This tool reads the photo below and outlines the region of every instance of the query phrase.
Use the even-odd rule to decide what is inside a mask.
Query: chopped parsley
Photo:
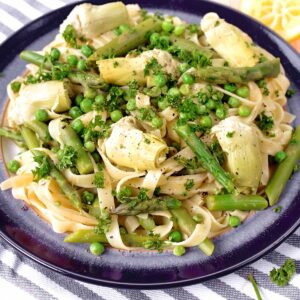
[[[286,92],[285,96],[286,94],[286,98],[287,96],[289,98],[296,94],[296,90],[288,89]]]
[[[274,121],[272,116],[270,116],[266,115],[264,111],[256,117],[255,122],[259,129],[263,132],[268,135],[270,134],[270,130],[272,129],[274,125]]]
[[[107,233],[109,230],[112,222],[110,213],[105,209],[101,209],[101,214],[99,218],[98,219],[98,223],[95,227],[94,229],[95,233],[100,234]]]
[[[45,178],[50,174],[51,166],[51,164],[48,157],[46,155],[42,154],[38,155],[34,155],[33,160],[38,163],[38,165],[33,171],[32,169],[32,173],[34,177],[34,181],[38,182],[40,179]]]
[[[95,175],[94,180],[94,184],[95,184],[97,188],[104,188],[104,186],[105,180],[104,175],[102,170],[98,171]]]
[[[118,192],[116,196],[119,201],[119,202],[123,203],[124,201],[124,200],[128,200],[126,199],[132,196],[132,189],[130,187],[126,186],[124,187]],[[125,203],[126,202],[128,201],[125,201]]]
[[[278,207],[274,207],[272,210],[274,211],[272,212],[279,213],[282,211],[282,207],[280,206],[276,206]]]
[[[143,247],[146,249],[153,250],[157,250],[158,252],[162,252],[164,245],[164,241],[160,239],[160,236],[156,234],[150,233],[149,235],[149,239],[144,242],[143,243]]]
[[[67,44],[73,48],[79,48],[78,40],[83,41],[85,40],[84,37],[79,37],[78,34],[73,26],[69,24],[70,25],[67,25],[62,35],[63,37],[67,43]]]
[[[57,154],[59,162],[58,163],[58,168],[62,170],[65,169],[74,167],[77,158],[77,154],[76,150],[72,147],[67,145],[61,150],[59,150]]]
[[[87,127],[84,128],[83,132],[82,137],[84,140],[84,142],[91,141],[95,141],[100,138],[102,138],[109,137],[111,130],[109,124],[102,120],[101,115],[100,117],[99,115],[95,117],[94,120],[89,123]]]
[[[210,146],[210,149],[214,157],[216,158],[220,165],[223,165],[225,161],[224,152],[223,152],[221,147],[217,140],[215,140],[215,142],[214,140]]]
[[[296,271],[296,268],[294,260],[290,259],[287,259],[283,265],[278,269],[274,268],[272,269],[269,275],[272,282],[277,284],[279,286],[286,286]]]
[[[113,66],[114,68],[118,67],[119,63],[120,62],[115,61],[113,62]]]
[[[180,156],[173,157],[177,162],[181,164],[187,169],[195,170],[201,167],[201,163],[199,161],[197,157],[195,157],[188,159],[184,157]]]
[[[156,58],[152,58],[146,65],[144,69],[144,76],[147,76],[152,74],[155,75],[162,73],[162,66],[159,64],[157,59]]]
[[[141,188],[137,196],[138,200],[143,201],[149,200],[149,198],[147,194],[148,190],[149,189],[143,188]]]
[[[228,138],[232,138],[234,136],[235,132],[236,131],[231,131],[233,132],[227,132],[226,137]]]
[[[195,184],[193,179],[187,179],[184,185],[186,190],[186,191],[190,191],[194,186]]]
[[[268,96],[269,94],[270,93],[268,88],[267,87],[267,83],[266,81],[262,79],[263,80],[260,80],[257,82],[258,86],[262,89],[263,93],[264,96]]]
[[[106,98],[106,101],[105,108],[107,108],[109,112],[119,109],[126,103],[124,99],[124,90],[116,86],[112,86],[109,90],[109,92]]]

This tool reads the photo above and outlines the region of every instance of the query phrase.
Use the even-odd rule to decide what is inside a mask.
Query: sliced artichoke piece
[[[63,32],[67,25],[72,25],[77,32],[81,33],[84,37],[92,39],[97,37],[101,34],[117,27],[122,24],[129,24],[129,19],[128,12],[126,6],[121,2],[114,2],[101,5],[94,5],[87,3],[82,4],[75,7],[68,16],[65,21],[61,24],[60,29],[60,33],[64,33]]]
[[[168,147],[163,140],[151,134],[145,133],[135,127],[135,119],[132,117],[126,117],[114,124],[110,137],[106,139],[104,143],[106,154],[110,160],[112,162],[121,167],[135,168],[137,170],[147,170],[156,168],[166,159],[166,155],[168,151]]]
[[[59,113],[69,110],[71,106],[71,100],[68,94],[68,87],[66,82],[60,81],[48,81],[35,84],[26,85],[20,90],[19,95],[11,106],[9,110],[9,117],[17,124],[23,124],[24,122],[31,121],[34,117],[35,111],[40,108],[50,110]]]
[[[262,160],[260,148],[259,139],[254,128],[244,123],[236,115],[231,117],[227,118],[212,128],[211,133],[216,136],[220,145],[226,156],[226,169],[231,173],[235,180],[235,185],[241,190],[247,190],[256,191],[259,185],[262,173]]]
[[[253,66],[258,63],[258,57],[256,49],[253,45],[252,40],[247,34],[243,32],[238,28],[222,19],[215,13],[207,13],[201,21],[201,28],[204,33],[208,43],[218,54],[228,62],[230,66],[235,67],[249,67]]]

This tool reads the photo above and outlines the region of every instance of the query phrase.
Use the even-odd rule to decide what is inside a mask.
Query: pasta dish
[[[190,24],[175,16],[147,12],[136,4],[124,5],[121,1],[100,5],[82,4],[75,7],[60,26],[59,31],[52,42],[39,51],[24,50],[19,57],[28,63],[24,74],[12,80],[7,89],[9,100],[4,126],[0,128],[0,136],[14,141],[20,149],[19,154],[6,165],[12,176],[0,184],[1,191],[11,189],[14,198],[22,200],[42,218],[48,222],[56,233],[67,233],[64,241],[70,243],[89,243],[92,254],[101,255],[106,244],[118,249],[129,250],[142,248],[160,251],[171,248],[176,256],[182,256],[188,247],[196,246],[207,255],[212,255],[214,250],[213,238],[232,228],[238,227],[250,214],[276,204],[296,166],[300,155],[300,128],[293,129],[292,124],[295,117],[284,108],[292,92],[280,60],[256,44],[248,35],[213,12],[205,14],[199,24]]]

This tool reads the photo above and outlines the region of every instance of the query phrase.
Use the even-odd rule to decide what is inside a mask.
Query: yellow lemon
[[[285,39],[288,41],[292,41],[300,37],[300,0],[241,0],[241,10],[247,14],[255,18],[261,22],[275,31]]]

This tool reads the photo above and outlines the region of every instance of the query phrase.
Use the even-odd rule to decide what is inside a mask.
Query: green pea
[[[74,106],[69,110],[69,114],[73,120],[74,119],[75,119],[81,116],[82,114],[82,112],[80,108],[76,106]]]
[[[118,36],[122,34],[122,33],[119,27],[116,28],[112,31]]]
[[[169,103],[167,99],[168,98],[161,98],[158,102],[158,107],[162,110],[164,110],[169,107],[170,104]]]
[[[190,67],[187,63],[181,63],[179,66],[179,70],[181,73],[185,73]]]
[[[84,98],[83,95],[77,95],[75,98],[75,104],[78,106],[80,106],[81,103]]]
[[[72,121],[71,126],[74,130],[76,133],[80,134],[84,128],[84,126],[83,122],[79,119],[74,119],[76,120]]]
[[[104,106],[106,102],[105,97],[103,94],[98,94],[95,98],[94,102],[95,102],[96,105],[100,106]]]
[[[236,90],[236,94],[241,97],[243,98],[247,98],[249,95],[249,88],[246,86],[242,86],[244,87],[241,87]]]
[[[88,57],[92,55],[93,53],[93,49],[88,45],[83,45],[80,50],[81,50],[81,52],[84,56]]]
[[[93,106],[93,100],[88,98],[84,98],[80,104],[80,109],[85,113],[86,113],[92,110]]]
[[[201,104],[202,105],[197,105],[196,108],[196,113],[200,115],[207,113],[207,109],[205,105]]]
[[[152,126],[156,128],[160,128],[163,124],[163,120],[159,117],[154,117],[151,121]]]
[[[94,242],[90,244],[90,251],[92,254],[97,256],[102,255],[105,250],[105,249],[104,245],[98,242]]]
[[[228,102],[229,106],[233,108],[236,108],[240,106],[240,100],[236,98],[231,96],[230,98],[229,96]]]
[[[82,194],[82,198],[84,202],[85,203],[89,205],[91,205],[95,199],[95,194],[92,193],[88,191],[84,191]]]
[[[21,87],[21,83],[19,81],[15,81],[11,83],[10,86],[13,92],[15,93],[19,92],[19,91]]]
[[[188,73],[184,73],[182,76],[182,79],[185,84],[187,84],[192,85],[195,81],[195,80],[194,76]]]
[[[167,79],[165,74],[158,74],[154,76],[154,81],[155,85],[159,87],[160,88],[164,86],[167,82]]]
[[[183,240],[183,236],[181,232],[179,231],[172,231],[169,235],[169,240],[172,242],[181,242]]]
[[[122,112],[119,110],[115,110],[111,112],[110,116],[112,121],[115,122],[119,121],[123,116]]]
[[[278,151],[275,155],[275,160],[278,164],[279,163],[286,159],[287,155],[285,151]]]
[[[175,87],[173,87],[169,89],[167,95],[168,93],[168,96],[172,97],[176,98],[174,97],[179,97],[181,95],[179,89]]]
[[[173,249],[173,254],[176,256],[180,256],[184,255],[186,251],[184,246],[178,245]]]
[[[223,106],[221,106],[217,108],[215,113],[217,118],[221,120],[223,120],[226,116],[226,111]]]
[[[52,48],[50,53],[51,59],[52,61],[56,61],[59,60],[60,56],[60,51],[56,48]]]
[[[206,116],[202,116],[200,119],[200,125],[206,128],[211,128],[213,123],[211,117],[207,115],[208,116],[204,115]]]
[[[238,110],[239,116],[244,117],[248,117],[251,113],[251,108],[247,106],[243,105],[241,106],[240,106]]]
[[[235,84],[231,83],[228,83],[224,84],[224,89],[227,91],[232,92],[232,93],[236,91],[237,88]]]
[[[167,33],[171,32],[174,28],[174,25],[169,21],[165,21],[162,23],[162,27],[163,31],[167,32]]]
[[[214,100],[210,99],[209,99],[206,104],[207,109],[212,110],[216,108],[216,104]]]
[[[97,93],[97,92],[96,90],[91,88],[87,88],[84,92],[84,98],[94,99],[96,97]]]
[[[36,120],[41,122],[45,122],[49,120],[49,116],[47,111],[44,109],[39,109],[35,112],[35,116]]]
[[[129,28],[128,24],[123,24],[119,26],[119,31],[120,29],[121,33],[123,33],[129,30]]]
[[[177,36],[181,36],[184,32],[185,30],[185,25],[179,25],[175,26],[173,33]]]
[[[179,87],[181,88],[179,89],[181,94],[186,95],[188,95],[190,92],[190,86],[187,84],[183,84]]]
[[[136,100],[134,98],[130,98],[132,99],[129,99],[126,105],[126,109],[129,111],[132,111],[136,109]]]
[[[230,216],[229,219],[229,225],[232,227],[237,227],[239,226],[241,222],[239,217],[235,216]]]
[[[78,61],[78,59],[76,55],[71,55],[73,54],[67,56],[67,63],[72,66],[75,67],[77,65]]]
[[[88,152],[94,152],[96,147],[95,146],[94,142],[90,141],[88,141],[84,143],[84,146]]]
[[[77,67],[80,71],[84,71],[87,70],[86,61],[81,59],[79,61],[78,59]]]
[[[19,169],[21,165],[20,164],[17,160],[12,160],[8,162],[7,167],[10,172],[15,173],[16,173],[18,169]]]
[[[152,33],[150,37],[150,41],[151,45],[155,45],[159,42],[160,36],[158,33]]]
[[[179,114],[179,118],[183,120],[187,120],[191,119],[191,114],[187,112],[180,112]]]

